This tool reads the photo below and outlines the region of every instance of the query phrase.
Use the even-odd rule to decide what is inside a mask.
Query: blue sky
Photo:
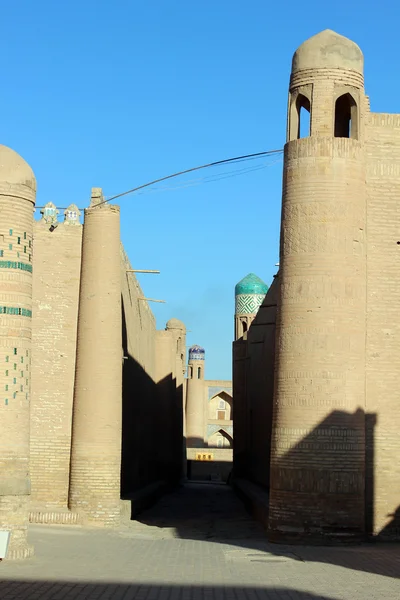
[[[53,0],[10,0],[1,2],[2,33],[0,37],[1,75],[2,84],[0,142],[18,151],[33,167],[38,183],[38,206],[50,201],[61,207],[73,202],[87,207],[91,187],[101,187],[107,197],[168,173],[224,158],[283,147],[285,136],[287,90],[292,54],[305,39],[328,27],[358,42],[364,52],[366,85],[373,112],[400,112],[398,2],[385,0],[369,12],[364,1],[270,3],[265,0],[153,0],[70,0],[64,3]],[[161,275],[140,275],[140,283],[148,297],[166,300],[166,304],[152,304],[160,329],[171,316],[182,319],[189,329],[188,342],[203,345],[207,351],[206,378],[230,378],[235,283],[251,271],[270,284],[278,257],[282,162],[272,158],[230,167],[224,166],[176,180],[150,193],[121,198],[121,236],[134,268],[160,269]],[[231,178],[233,169],[263,167]],[[199,182],[208,175],[230,176],[213,182]]]

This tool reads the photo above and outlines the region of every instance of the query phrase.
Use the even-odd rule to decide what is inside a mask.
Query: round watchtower
[[[0,382],[1,386],[0,415],[0,528],[11,531],[10,543],[7,558],[24,558],[30,556],[34,550],[27,544],[27,529],[30,493],[29,456],[30,426],[30,376],[32,320],[32,250],[33,216],[36,192],[36,181],[31,168],[16,152],[4,146],[0,146],[0,311],[1,315],[0,334]]]
[[[319,543],[360,539],[364,531],[364,415],[365,387],[366,256],[365,251],[365,227],[366,223],[364,122],[367,105],[363,85],[363,56],[355,43],[332,31],[326,30],[306,41],[294,54],[290,80],[287,137],[284,159],[280,259],[280,289],[278,307],[273,428],[272,437],[269,537],[274,541],[314,541]],[[308,112],[308,126],[301,122]]]

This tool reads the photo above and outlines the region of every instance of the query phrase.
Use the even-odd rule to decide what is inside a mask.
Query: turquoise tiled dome
[[[246,295],[253,294],[259,294],[265,295],[268,291],[268,286],[258,276],[253,273],[250,273],[239,282],[235,287],[235,295],[239,295],[246,294]]]

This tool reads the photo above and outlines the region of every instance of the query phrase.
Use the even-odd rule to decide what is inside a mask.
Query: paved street
[[[23,562],[4,562],[0,564],[0,599],[5,600],[185,600],[298,600],[302,599],[339,600],[400,599],[400,545],[372,545],[348,548],[321,548],[287,547],[267,544],[262,528],[248,516],[241,503],[227,486],[206,484],[190,484],[174,493],[166,496],[156,506],[140,515],[140,521],[130,523],[116,531],[89,530],[71,526],[32,526],[30,535],[37,554],[33,559]]]

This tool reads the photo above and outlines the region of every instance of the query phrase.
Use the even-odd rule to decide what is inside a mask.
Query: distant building
[[[230,471],[232,460],[233,436],[232,409],[232,382],[223,380],[205,380],[205,350],[199,346],[195,345],[189,349],[189,356],[186,385],[186,437],[188,468],[189,477],[198,478],[205,478],[226,479]]]

